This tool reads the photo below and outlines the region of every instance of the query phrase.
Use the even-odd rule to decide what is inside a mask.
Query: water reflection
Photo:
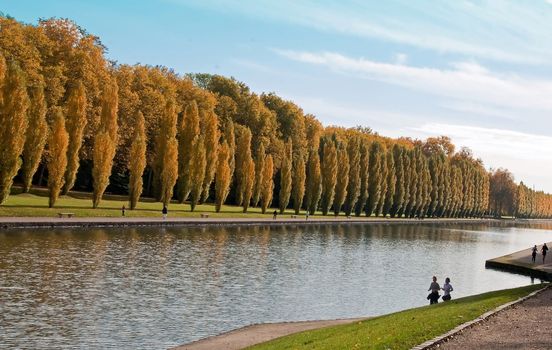
[[[150,228],[0,231],[0,347],[58,348],[65,347],[165,348],[253,323],[377,315],[424,304],[430,276],[451,277],[455,288],[454,297],[531,283],[529,278],[483,269],[486,259],[551,240],[552,224],[546,221],[532,225],[523,223],[490,226],[478,224],[460,225],[310,225],[190,228]]]

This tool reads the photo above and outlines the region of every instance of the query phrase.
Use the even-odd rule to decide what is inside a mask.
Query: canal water
[[[44,229],[0,230],[0,348],[70,348],[163,349],[255,323],[344,318],[379,315],[426,304],[427,289],[434,274],[441,284],[445,277],[450,277],[454,287],[453,298],[494,290],[531,284],[533,280],[523,276],[485,269],[485,260],[552,240],[552,224],[528,225],[438,224],[273,226],[182,228]]]

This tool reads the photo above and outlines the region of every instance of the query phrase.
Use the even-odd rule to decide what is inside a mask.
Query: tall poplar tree
[[[255,157],[255,181],[253,194],[252,199],[252,205],[257,206],[260,200],[261,194],[262,189],[264,184],[263,177],[264,173],[263,171],[264,167],[264,163],[266,158],[264,145],[261,143],[257,149]]]
[[[355,207],[357,201],[360,193],[361,182],[360,173],[361,164],[360,163],[361,158],[360,147],[360,139],[358,136],[354,136],[349,139],[347,147],[349,169],[347,190],[347,194],[344,206],[344,209],[346,216],[350,216]]]
[[[190,199],[191,211],[194,211],[196,206],[200,201],[203,190],[203,183],[205,175],[206,159],[204,140],[203,135],[200,135],[197,141],[198,142],[194,142],[194,147],[192,151],[192,157],[191,161],[193,165],[191,169],[190,178],[190,182],[191,186],[190,190]]]
[[[320,162],[320,158],[317,150],[311,150],[309,155],[308,170],[307,184],[306,199],[306,207],[310,214],[314,215],[318,207],[318,204],[320,200],[322,189],[321,167]]]
[[[364,210],[366,202],[368,198],[369,180],[369,173],[370,157],[369,146],[368,141],[362,140],[360,144],[360,167],[359,171],[360,185],[359,194],[357,202],[355,206],[355,215],[360,216]]]
[[[279,203],[279,207],[280,213],[284,213],[284,212],[288,205],[291,194],[292,186],[292,142],[290,139],[285,145],[284,152],[282,156],[282,165],[280,171],[280,182]]]
[[[204,201],[208,198],[211,185],[215,177],[215,174],[217,162],[217,154],[220,135],[218,120],[218,118],[213,110],[206,113],[204,120],[204,137],[206,161],[205,178],[204,178],[202,199],[200,200]]]
[[[135,209],[141,195],[143,188],[143,180],[142,178],[144,170],[146,166],[146,152],[147,142],[145,128],[145,120],[143,115],[140,111],[136,114],[135,119],[134,134],[130,150],[130,155],[128,160],[129,178],[129,196],[130,208],[131,210]]]
[[[339,165],[337,169],[337,176],[335,188],[335,193],[333,203],[333,210],[335,216],[339,215],[342,206],[346,198],[347,194],[347,186],[349,182],[349,159],[347,151],[344,146],[339,146],[337,152],[337,162]]]
[[[69,141],[67,159],[67,167],[65,175],[65,182],[63,190],[63,193],[66,194],[73,188],[79,166],[79,153],[83,140],[84,132],[87,122],[87,101],[85,88],[82,82],[78,82],[76,86],[69,91],[71,91],[67,102],[66,129],[69,135]]]
[[[255,164],[251,156],[247,162],[246,166],[244,170],[246,171],[246,175],[244,179],[244,184],[243,201],[242,205],[244,214],[246,213],[249,207],[251,200],[253,192],[253,188],[255,179]]]
[[[216,212],[220,212],[222,206],[226,200],[229,192],[231,181],[230,166],[229,162],[230,154],[230,148],[227,142],[223,141],[219,148],[215,181],[215,208]]]
[[[395,217],[400,210],[404,202],[405,194],[405,180],[406,182],[404,171],[404,148],[396,143],[392,148],[394,165],[395,185],[395,189],[393,195],[392,205],[389,209],[389,213],[391,217]]]
[[[27,112],[29,105],[29,99],[26,90],[26,83],[24,73],[18,65],[13,62],[8,62],[3,84],[2,99],[2,103],[0,106],[0,204],[4,203],[9,195],[13,180],[17,173],[21,165],[20,156],[22,153],[25,141],[25,135],[28,123]]]
[[[182,203],[187,200],[190,194],[192,186],[191,177],[191,173],[196,165],[192,161],[193,156],[199,141],[200,131],[200,125],[198,107],[196,102],[194,99],[185,107],[182,121],[180,126],[179,139],[179,150],[178,155],[179,159],[178,164],[179,167],[178,176],[177,196],[180,203]]]
[[[267,213],[266,212],[267,208],[269,208],[272,202],[274,187],[273,175],[274,171],[273,167],[273,160],[271,155],[267,155],[264,162],[263,175],[262,179],[263,183],[261,191],[261,209],[263,214]]]
[[[335,189],[337,178],[337,151],[334,142],[331,140],[326,140],[323,144],[323,155],[321,165],[322,183],[321,204],[321,208],[323,215],[327,215],[330,209],[335,193]]]
[[[67,152],[69,137],[65,129],[65,120],[60,107],[53,107],[52,111],[54,120],[53,121],[48,140],[48,157],[47,161],[48,175],[49,203],[49,207],[52,208],[55,204],[57,200],[64,182],[64,176],[67,164]]]
[[[161,122],[160,139],[158,142],[158,147],[163,151],[158,153],[158,159],[161,163],[157,166],[160,171],[159,178],[160,189],[159,187],[160,200],[164,206],[168,206],[171,200],[173,193],[173,189],[176,183],[178,176],[178,143],[176,138],[177,132],[177,118],[176,107],[173,101],[169,100],[165,107],[165,115]]]
[[[395,167],[394,154],[392,149],[386,153],[387,179],[386,183],[387,185],[387,191],[383,201],[382,213],[384,217],[390,214],[391,209],[395,198],[395,194],[397,182],[396,171]]]
[[[23,190],[26,194],[30,190],[33,177],[40,163],[46,142],[48,130],[48,126],[46,120],[46,116],[47,108],[44,96],[44,89],[42,85],[31,88],[30,105],[28,112],[28,118],[29,122],[27,130],[25,144],[23,150],[23,163],[22,168]]]
[[[114,78],[106,86],[102,98],[102,106],[99,127],[94,140],[92,177],[93,175],[93,208],[97,208],[100,202],[104,192],[108,185],[117,144],[117,138],[118,126],[117,122],[118,104],[118,87]]]
[[[299,155],[295,155],[293,162],[293,168],[292,175],[293,173],[292,187],[292,191],[293,205],[295,214],[299,214],[303,201],[305,192],[306,172],[306,165],[303,156]]]
[[[378,141],[374,141],[370,147],[369,173],[369,177],[368,198],[366,203],[365,210],[366,216],[370,216],[374,213],[379,202],[381,197],[381,190],[383,175],[382,166],[383,154],[383,150],[382,146]]]

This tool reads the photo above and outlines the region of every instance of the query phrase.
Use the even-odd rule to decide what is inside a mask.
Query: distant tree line
[[[106,49],[98,38],[68,19],[42,19],[35,25],[24,24],[8,17],[0,17],[0,204],[6,200],[15,180],[27,192],[35,185],[49,187],[50,206],[54,206],[59,195],[77,189],[93,192],[93,207],[98,207],[105,191],[128,194],[131,209],[135,208],[141,196],[153,197],[167,206],[171,200],[190,203],[192,211],[198,203],[213,201],[218,212],[225,202],[242,206],[245,213],[250,206],[260,206],[263,212],[274,205],[282,212],[290,207],[297,213],[304,209],[312,213],[402,217],[480,217],[484,215],[514,215],[531,218],[552,217],[552,196],[515,183],[508,170],[487,171],[468,149],[457,150],[446,136],[423,141],[406,138],[393,139],[381,136],[367,128],[324,127],[313,115],[305,114],[299,106],[272,93],[256,95],[244,83],[218,75],[202,74],[179,75],[167,67],[117,64],[104,58]]]

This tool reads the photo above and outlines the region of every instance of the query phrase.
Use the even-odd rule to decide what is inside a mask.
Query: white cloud
[[[257,19],[288,23],[314,29],[324,33],[338,33],[344,35],[380,40],[434,51],[440,53],[448,53],[514,63],[549,64],[552,60],[552,32],[548,30],[552,15],[547,3],[503,1],[495,0],[477,3],[465,1],[440,1],[425,3],[406,0],[391,0],[383,2],[364,2],[352,1],[329,2],[284,0],[276,1],[246,0],[237,2],[226,0],[212,0],[199,2],[194,5],[226,13],[236,13]],[[184,4],[191,6],[190,2],[182,0],[164,0]]]
[[[411,66],[378,62],[362,58],[352,58],[337,53],[329,52],[316,53],[287,50],[273,50],[278,54],[292,60],[310,64],[324,66],[338,72],[360,74],[361,77],[401,86],[435,95],[501,107],[523,108],[523,109],[552,111],[552,81],[522,78],[516,75],[497,74],[490,71],[474,62],[466,62],[454,63],[451,69],[442,69]]]
[[[440,123],[427,123],[420,127],[411,128],[409,133],[421,138],[426,138],[431,136],[448,135],[458,147],[465,146],[473,150],[475,155],[483,159],[487,167],[497,168],[501,167],[508,168],[515,176],[517,181],[523,181],[530,185],[535,185],[537,189],[542,189],[552,194],[552,183],[549,175],[552,171],[552,137],[519,132],[517,131],[462,125],[456,125]]]
[[[394,56],[394,62],[399,65],[403,65],[407,63],[408,59],[408,55],[407,55],[403,53],[399,53]]]

